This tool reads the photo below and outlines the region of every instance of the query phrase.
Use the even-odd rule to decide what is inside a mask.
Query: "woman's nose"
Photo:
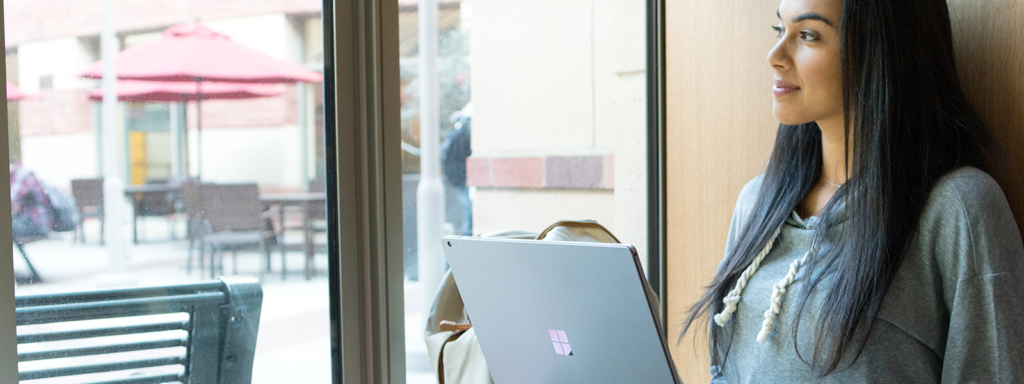
[[[790,67],[791,60],[790,59],[789,54],[786,48],[785,40],[780,39],[774,47],[768,52],[767,60],[770,66],[774,69],[785,69]]]

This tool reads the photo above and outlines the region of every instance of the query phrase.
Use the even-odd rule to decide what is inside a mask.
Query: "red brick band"
[[[602,156],[556,156],[534,157],[471,157],[467,159],[467,185],[479,187],[524,188],[600,189],[614,189],[614,155],[604,155]]]

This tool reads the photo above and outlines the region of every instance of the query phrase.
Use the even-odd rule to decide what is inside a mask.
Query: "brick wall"
[[[322,4],[320,0],[116,0],[114,4],[114,26],[117,31],[159,30],[169,26],[198,19],[203,20],[276,13],[299,14],[320,13]],[[6,47],[13,47],[25,42],[64,36],[87,36],[100,34],[101,0],[4,0],[4,12]]]
[[[471,157],[467,159],[467,185],[486,188],[547,188],[570,189],[614,189],[614,154],[599,156],[553,156],[531,157]]]
[[[212,128],[241,127],[264,127],[290,125],[298,124],[297,105],[297,86],[293,84],[284,84],[284,94],[278,96],[253,99],[235,100],[203,100],[201,108],[203,129]],[[189,129],[196,129],[195,103],[189,103],[187,115]],[[320,86],[320,84],[313,84],[312,86]]]
[[[93,131],[93,107],[87,97],[88,91],[80,90],[44,90],[38,94],[19,102],[20,130],[22,136],[75,133]],[[280,96],[242,100],[204,100],[202,106],[203,129],[211,129],[233,127],[267,127],[298,124],[296,85],[283,85],[284,93]],[[195,103],[188,103],[188,128],[196,129]]]
[[[93,131],[93,115],[91,103],[88,99],[88,90],[44,90],[37,94],[18,102],[20,110],[19,115],[20,119],[19,124],[20,132],[22,137],[51,134],[62,134]]]

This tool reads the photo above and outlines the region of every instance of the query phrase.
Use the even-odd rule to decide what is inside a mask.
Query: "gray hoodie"
[[[783,302],[774,327],[764,343],[756,342],[775,285],[789,272],[791,263],[808,252],[818,217],[802,219],[794,213],[785,223],[773,247],[749,282],[726,329],[724,340],[732,339],[731,344],[719,346],[728,356],[723,366],[711,366],[712,383],[874,382],[879,383],[1024,383],[1024,272],[1024,253],[1020,233],[1001,189],[989,175],[969,166],[949,173],[934,186],[904,260],[885,297],[877,320],[873,325],[862,353],[852,366],[847,363],[854,353],[848,353],[838,372],[820,379],[811,372],[809,364],[814,344],[817,310],[824,294],[822,287],[815,290],[806,306],[797,335],[800,358],[794,349],[792,329],[804,291],[808,268],[800,269]],[[739,232],[752,210],[764,176],[759,176],[745,185],[736,204],[727,241],[727,254],[738,242]],[[819,246],[823,253],[829,249],[832,233]],[[836,219],[845,217],[844,207],[837,204]]]

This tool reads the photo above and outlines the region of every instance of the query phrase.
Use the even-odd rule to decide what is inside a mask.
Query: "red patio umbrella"
[[[201,92],[200,82],[271,83],[320,82],[324,76],[300,65],[280,61],[236,43],[226,36],[211,30],[196,22],[173,26],[164,31],[161,39],[120,52],[116,57],[115,66],[118,80],[133,80],[194,82],[196,95]],[[102,78],[102,61],[97,61],[83,71],[81,77],[97,79]],[[199,102],[202,98],[197,96],[197,124],[200,139],[197,146],[201,148],[201,120]],[[201,159],[199,165],[201,174]]]
[[[183,82],[138,81],[126,80],[117,82],[118,101],[139,102],[181,102],[192,101],[196,99],[195,84]],[[200,87],[200,97],[205,100],[216,99],[242,99],[275,96],[282,94],[283,90],[277,85],[268,85],[214,82],[201,82]],[[102,87],[98,87],[89,93],[90,100],[101,101],[103,96]]]
[[[116,56],[116,70],[118,79],[127,80],[172,81],[196,81],[201,80],[246,83],[273,83],[322,82],[322,75],[299,65],[280,61],[234,42],[226,36],[213,31],[196,22],[171,27],[165,30],[162,39],[122,51]],[[82,72],[84,78],[102,79],[102,61],[97,61]]]
[[[20,88],[13,84],[7,81],[6,85],[7,99],[9,101],[15,101],[20,100],[25,98],[26,96],[20,89]]]

